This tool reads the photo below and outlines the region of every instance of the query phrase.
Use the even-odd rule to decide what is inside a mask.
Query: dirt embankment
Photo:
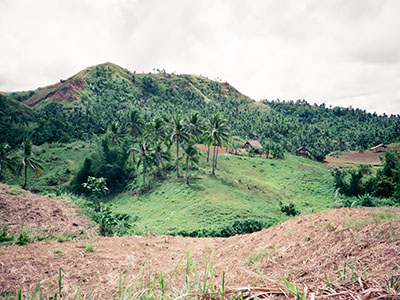
[[[190,238],[163,236],[100,237],[96,236],[83,240],[74,240],[62,243],[55,241],[34,243],[27,246],[11,246],[3,247],[0,252],[0,293],[21,288],[26,291],[35,287],[41,280],[46,279],[45,286],[56,287],[58,271],[61,266],[66,271],[63,282],[63,290],[74,294],[80,286],[85,289],[91,289],[98,286],[110,291],[116,291],[121,272],[128,271],[128,282],[139,282],[144,274],[164,272],[169,276],[183,257],[172,285],[181,286],[184,281],[184,271],[186,264],[186,257],[190,252],[200,273],[203,268],[205,256],[214,251],[214,281],[220,283],[222,272],[226,270],[226,286],[259,286],[263,284],[258,269],[269,284],[282,283],[282,276],[292,276],[297,284],[314,289],[323,284],[327,278],[333,281],[337,280],[337,271],[344,268],[345,264],[351,265],[358,274],[364,274],[381,283],[392,275],[399,274],[400,248],[400,208],[361,208],[359,209],[335,209],[314,214],[297,217],[280,225],[256,233],[228,238]],[[56,232],[74,230],[75,224],[84,224],[81,219],[74,215],[74,209],[64,202],[28,193],[12,195],[9,187],[0,184],[0,222],[6,223],[15,230],[24,222],[31,224],[32,228],[47,228]],[[88,246],[95,252],[87,251]]]
[[[4,184],[0,184],[0,227],[6,225],[11,232],[18,233],[24,226],[29,228],[30,233],[41,236],[70,234],[71,235],[79,235],[84,231],[89,229],[89,222],[85,216],[68,200],[62,201],[43,196],[36,195],[18,188],[14,188]]]

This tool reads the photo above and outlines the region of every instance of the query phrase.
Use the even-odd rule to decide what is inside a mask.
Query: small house
[[[296,155],[300,156],[307,157],[307,158],[311,156],[311,154],[309,150],[305,147],[301,147],[297,149],[296,154]]]
[[[382,152],[386,150],[387,146],[383,144],[380,144],[375,146],[371,148],[370,147],[370,151],[375,152]]]
[[[244,149],[245,147],[248,151],[251,148],[255,150],[255,152],[257,152],[258,153],[262,151],[263,147],[260,143],[259,141],[255,140],[248,140],[250,141],[246,141],[245,145],[244,143]]]

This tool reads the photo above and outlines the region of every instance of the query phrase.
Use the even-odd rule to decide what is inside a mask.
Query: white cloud
[[[60,79],[68,77],[88,66],[110,61],[132,70],[149,72],[155,67],[164,68],[171,72],[202,74],[211,78],[219,77],[229,82],[242,92],[255,99],[305,99],[311,102],[357,107],[380,113],[400,113],[400,21],[400,0],[333,0],[329,1],[313,0],[300,1],[290,0],[277,1],[255,0],[250,1],[230,0],[213,1],[209,0],[149,0],[143,1],[115,0],[111,1],[79,0],[62,1],[58,0],[0,0],[0,90],[11,91],[29,89],[54,83]]]

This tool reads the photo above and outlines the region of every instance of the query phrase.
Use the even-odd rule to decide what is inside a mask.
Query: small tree
[[[176,146],[176,169],[177,179],[181,178],[180,177],[179,172],[179,148],[180,144],[188,140],[190,136],[190,135],[187,131],[187,126],[186,126],[183,118],[180,112],[178,112],[173,116],[172,121],[172,128],[173,126],[172,132],[170,136],[171,141],[175,142]]]
[[[98,178],[90,176],[89,175],[87,182],[82,184],[82,186],[86,189],[91,192],[94,197],[95,209],[97,212],[99,209],[98,198],[104,195],[108,192],[108,189],[106,183],[106,179],[102,177]]]
[[[137,166],[138,168],[141,164],[142,166],[143,182],[143,188],[147,187],[146,186],[146,178],[147,170],[152,168],[154,166],[158,165],[158,158],[155,152],[155,150],[152,146],[148,141],[148,140],[143,137],[142,137],[139,142],[139,149],[135,149],[139,154],[139,158],[137,162]]]
[[[129,120],[131,129],[132,143],[132,147],[134,150],[136,141],[137,136],[141,134],[144,124],[143,120],[142,119],[138,110],[131,110],[129,114]],[[133,163],[136,163],[135,154],[133,150],[132,155]]]
[[[23,169],[24,171],[24,184],[22,188],[25,189],[27,184],[27,174],[28,168],[32,169],[36,174],[38,176],[40,175],[39,170],[43,170],[43,168],[41,165],[39,160],[33,157],[32,148],[30,140],[26,138],[23,143],[23,151],[22,155],[19,159],[19,162],[16,169],[16,173],[20,175]]]
[[[190,162],[194,163],[198,163],[199,159],[198,158],[200,154],[199,150],[193,143],[189,143],[185,148],[184,146],[184,152],[186,157],[185,162],[186,160],[186,184],[189,185],[189,164]]]

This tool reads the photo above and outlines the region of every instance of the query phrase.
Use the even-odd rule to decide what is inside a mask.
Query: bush
[[[16,244],[21,245],[26,245],[30,243],[31,242],[31,238],[29,232],[29,228],[25,227],[23,227],[21,231],[18,235],[16,239]]]
[[[299,214],[301,213],[296,209],[294,204],[292,203],[286,204],[288,205],[283,205],[282,201],[281,203],[280,201],[280,207],[281,212],[286,214],[288,216],[295,216]]]
[[[14,238],[14,236],[8,230],[6,225],[4,225],[2,230],[0,232],[0,244],[8,244],[13,242]]]
[[[116,234],[119,236],[129,234],[129,230],[131,229],[131,223],[138,219],[132,219],[129,215],[125,214],[113,214],[109,206],[101,205],[99,211],[94,213],[94,219],[99,225],[99,234],[103,236],[112,236]]]
[[[187,237],[228,237],[233,236],[239,234],[243,234],[250,233],[262,230],[263,228],[267,228],[273,225],[273,222],[264,222],[260,220],[256,219],[240,219],[232,222],[224,226],[213,228],[206,229],[188,230],[180,230],[170,233],[173,235],[177,235]]]

